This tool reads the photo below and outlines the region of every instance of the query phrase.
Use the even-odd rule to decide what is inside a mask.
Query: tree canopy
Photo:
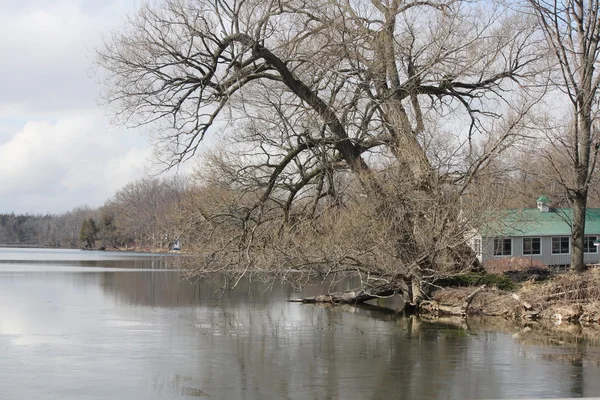
[[[253,271],[303,270],[309,275],[330,275],[332,271],[355,271],[367,287],[382,282],[401,286],[404,292],[418,292],[437,278],[440,271],[465,266],[465,230],[468,207],[462,202],[479,172],[527,129],[528,110],[538,101],[537,92],[525,89],[538,72],[540,38],[528,17],[505,6],[462,1],[232,0],[166,0],[145,4],[98,52],[98,63],[106,75],[104,96],[120,120],[130,125],[151,124],[157,136],[157,153],[169,168],[195,155],[204,137],[221,133],[229,140],[227,150],[200,169],[213,170],[212,179],[223,188],[221,209],[212,205],[198,214],[198,226],[213,232],[220,229],[225,236],[217,246],[203,245],[214,267],[239,266],[244,274]],[[321,239],[327,231],[329,250],[322,248],[323,240],[307,240],[307,235]],[[368,250],[353,240],[362,236],[373,246]],[[383,260],[373,256],[375,248],[389,256]]]

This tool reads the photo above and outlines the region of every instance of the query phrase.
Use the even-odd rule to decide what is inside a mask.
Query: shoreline
[[[501,317],[507,320],[536,321],[543,321],[560,324],[565,322],[579,324],[600,324],[600,271],[593,269],[580,274],[568,272],[540,282],[529,281],[519,284],[515,291],[508,291],[502,290],[492,287],[459,287],[442,288],[434,292],[430,300],[423,301],[419,306],[419,314],[434,317],[452,316],[465,317]]]

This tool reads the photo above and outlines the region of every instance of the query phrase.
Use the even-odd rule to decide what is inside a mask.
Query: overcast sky
[[[93,76],[92,62],[94,50],[110,32],[122,26],[125,17],[134,11],[140,0],[0,0],[0,123],[0,212],[35,213],[55,213],[67,211],[79,205],[100,206],[118,189],[128,182],[143,176],[150,152],[149,140],[139,132],[112,125],[105,109],[98,105],[100,87]]]

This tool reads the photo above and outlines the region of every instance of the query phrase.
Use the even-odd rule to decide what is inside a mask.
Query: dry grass
[[[519,294],[532,305],[534,309],[540,311],[540,318],[561,321],[600,322],[600,270],[591,270],[582,274],[572,273],[561,274],[549,281],[542,283],[527,283],[522,286]]]
[[[476,288],[472,287],[464,287],[462,288],[446,288],[435,292],[432,297],[432,300],[436,301],[439,303],[448,305],[453,306],[461,306],[466,298]]]
[[[512,318],[518,315],[520,311],[520,304],[507,292],[497,289],[489,288],[477,293],[469,307],[468,313],[471,315],[477,315],[500,316]],[[435,291],[432,299],[441,304],[452,306],[462,306],[468,295],[472,293],[475,289],[474,287],[467,287],[463,288],[452,288]]]
[[[582,274],[572,273],[560,274],[550,281],[540,284],[532,284],[524,285],[521,291],[533,304],[537,304],[541,306],[545,304],[561,302],[582,303],[589,303],[595,301],[600,301],[600,271],[592,270]]]

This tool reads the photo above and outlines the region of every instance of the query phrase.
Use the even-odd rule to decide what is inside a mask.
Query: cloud
[[[101,46],[103,39],[122,26],[128,14],[132,13],[143,0],[21,0],[0,0],[0,37],[0,52],[5,62],[0,63],[0,182],[0,212],[57,213],[66,211],[80,205],[100,206],[125,184],[144,176],[151,152],[150,141],[138,130],[112,126],[105,115],[107,111],[98,105],[100,86],[96,83],[101,77],[91,76],[95,48]],[[194,163],[189,163],[178,170],[181,174],[189,170]]]
[[[21,8],[9,7],[7,12],[0,13],[0,36],[4,38],[0,43],[0,51],[9,62],[3,62],[0,66],[0,85],[3,89],[0,95],[0,118],[10,113],[22,115],[41,114],[46,117],[50,113],[60,111],[72,112],[76,108],[96,106],[98,88],[90,77],[93,49],[101,43],[103,36],[121,24],[125,14],[133,10],[131,1],[128,8],[120,1],[104,1],[104,7],[94,7],[91,2],[77,1],[39,1],[27,2]]]
[[[0,179],[0,212],[63,212],[79,205],[101,206],[121,185],[142,176],[149,152],[149,141],[137,131],[111,126],[98,102],[99,87],[91,76],[93,51],[111,31],[121,26],[127,14],[133,11],[138,1],[124,0],[97,1],[93,0],[0,0],[0,36],[0,52],[6,62],[0,63]]]
[[[135,148],[130,150],[125,154],[112,160],[108,164],[105,175],[106,181],[109,188],[112,192],[115,192],[130,182],[144,175],[148,164],[148,160],[151,155],[151,149],[147,147],[145,148]]]
[[[38,121],[26,123],[22,130],[0,146],[0,210],[20,212],[62,212],[79,205],[88,204],[92,206],[100,205],[125,183],[142,176],[149,152],[147,142],[138,134],[138,147],[122,147],[121,135],[132,134],[106,125],[104,119],[92,113],[62,118],[56,121]],[[13,203],[11,199],[21,199]]]

